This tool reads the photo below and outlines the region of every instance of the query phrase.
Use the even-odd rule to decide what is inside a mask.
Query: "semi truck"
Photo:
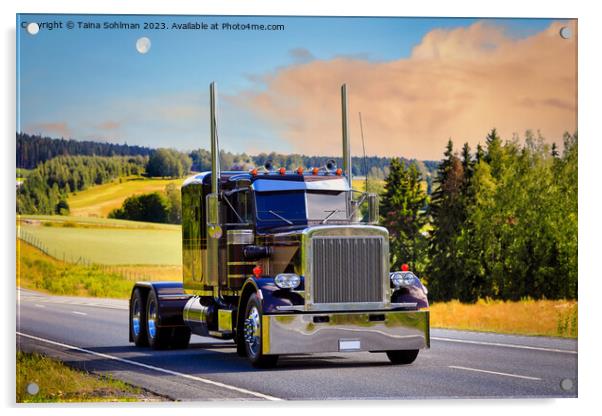
[[[322,167],[288,170],[269,161],[262,167],[244,171],[221,171],[220,166],[216,105],[216,85],[212,82],[209,89],[211,170],[187,178],[181,187],[183,274],[182,282],[136,282],[129,301],[129,340],[137,346],[159,349],[188,347],[192,334],[233,341],[240,356],[246,357],[254,367],[274,367],[280,355],[366,351],[386,354],[392,364],[409,364],[415,360],[420,349],[429,348],[429,306],[426,289],[417,276],[404,265],[400,270],[389,270],[389,232],[378,224],[378,195],[353,190],[351,158],[347,114],[347,86],[341,86],[342,128],[342,168],[331,159]]]

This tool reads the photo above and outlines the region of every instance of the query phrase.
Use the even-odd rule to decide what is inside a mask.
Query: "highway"
[[[281,357],[275,369],[261,370],[253,369],[246,360],[237,356],[233,343],[195,336],[187,350],[154,351],[148,348],[137,348],[128,342],[128,301],[120,300],[52,296],[25,290],[17,290],[17,348],[45,353],[76,367],[99,374],[108,374],[173,400],[314,400],[452,398],[514,398],[577,397],[577,340],[431,329],[431,349],[421,351],[416,361],[409,366],[392,366],[384,354],[370,353],[339,353],[287,356]]]

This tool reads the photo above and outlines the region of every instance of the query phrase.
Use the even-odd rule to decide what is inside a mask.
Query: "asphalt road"
[[[157,351],[147,348],[137,348],[128,342],[128,320],[127,301],[69,297],[58,297],[22,290],[17,292],[17,347],[23,350],[47,353],[76,367],[102,374],[110,373],[115,377],[175,400],[301,400],[334,399],[473,398],[528,397],[577,397],[577,342],[573,340],[432,329],[431,334],[431,349],[421,351],[416,361],[409,366],[392,366],[384,354],[356,353],[313,354],[280,357],[277,369],[256,370],[243,358],[237,356],[233,343],[193,336],[188,350]]]

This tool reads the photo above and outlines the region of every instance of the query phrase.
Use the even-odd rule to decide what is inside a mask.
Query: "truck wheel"
[[[130,313],[130,320],[131,318],[130,327],[131,337],[137,347],[143,347],[148,346],[146,310],[146,300],[143,291],[138,288],[136,288],[133,293],[130,305],[131,310]]]
[[[262,351],[262,330],[261,325],[262,321],[261,306],[255,294],[252,294],[247,302],[244,325],[243,329],[244,343],[246,354],[253,366],[259,368],[267,368],[275,366],[278,359],[278,355],[264,355]]]
[[[158,303],[156,295],[151,289],[148,296],[146,311],[146,331],[149,345],[154,349],[166,349],[171,342],[172,328],[162,328],[158,327],[159,318]]]
[[[180,327],[173,330],[175,331],[172,342],[172,347],[176,349],[184,349],[188,348],[191,336],[191,332],[189,328],[185,327]]]
[[[246,348],[245,342],[243,334],[239,335],[237,335],[236,343],[236,347],[237,355],[240,357],[247,357]]]
[[[410,364],[416,360],[419,350],[397,350],[395,351],[387,351],[386,353],[388,357],[392,364]]]

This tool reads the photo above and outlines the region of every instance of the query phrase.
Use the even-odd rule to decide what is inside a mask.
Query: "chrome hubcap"
[[[140,333],[140,324],[141,314],[139,298],[138,300],[137,297],[134,301],[132,313],[132,326],[135,337],[136,335],[137,337]]]
[[[250,311],[244,323],[244,336],[245,342],[251,355],[255,356],[259,353],[260,341],[260,326],[259,313],[256,307],[254,305]]]
[[[156,309],[156,305],[154,301],[150,301],[152,302],[149,304],[148,317],[148,333],[150,337],[154,339],[156,335],[156,322],[157,316]]]

